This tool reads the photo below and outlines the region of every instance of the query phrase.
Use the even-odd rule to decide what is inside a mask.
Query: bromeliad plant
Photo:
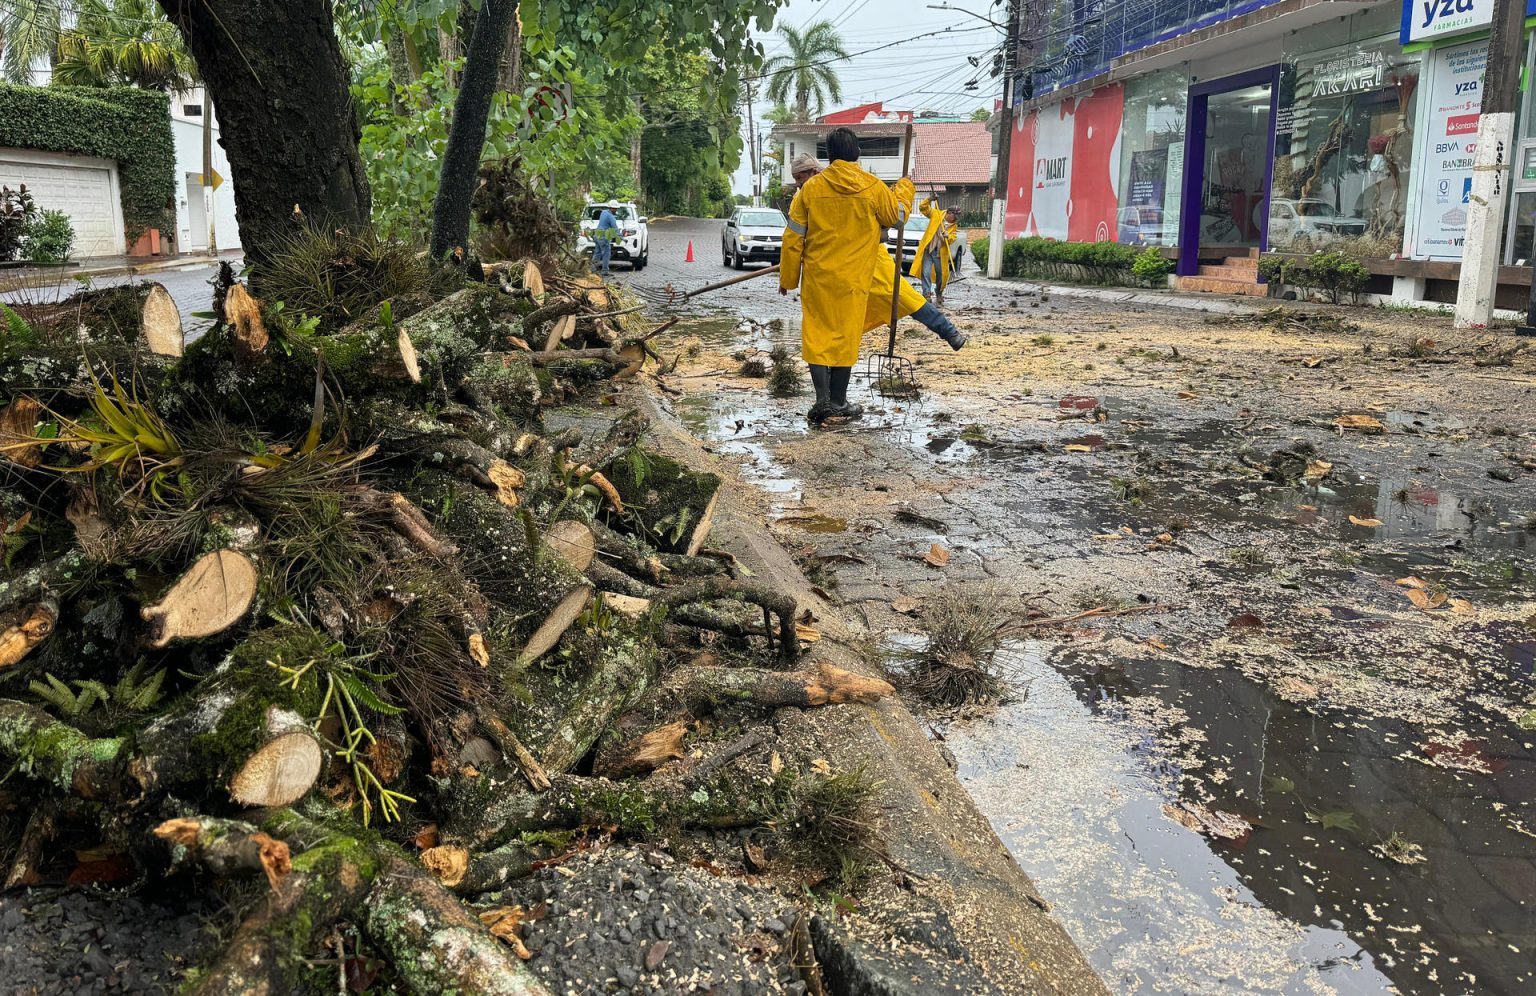
[[[88,420],[61,419],[57,440],[38,440],[89,448],[89,459],[83,464],[55,469],[70,472],[91,473],[104,468],[113,468],[127,493],[146,495],[154,502],[165,504],[183,492],[183,485],[178,475],[185,462],[180,442],[168,424],[138,398],[137,385],[131,392],[125,389],[114,373],[110,374],[110,392],[92,372],[90,377],[95,388],[90,404],[96,418]]]
[[[266,663],[283,675],[283,683],[297,691],[313,670],[317,682],[324,687],[323,698],[313,725],[318,734],[331,716],[336,720],[339,743],[334,744],[334,754],[349,768],[361,807],[364,826],[368,826],[376,808],[386,823],[400,820],[400,802],[415,803],[415,798],[390,789],[383,784],[366,759],[367,750],[378,742],[365,717],[364,709],[381,716],[398,715],[406,711],[382,699],[379,688],[393,676],[369,671],[364,666],[373,654],[348,655],[344,644],[336,641],[298,665],[285,664],[280,655]]]

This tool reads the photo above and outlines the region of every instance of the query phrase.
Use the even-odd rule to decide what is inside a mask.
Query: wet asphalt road
[[[686,291],[741,274],[722,263],[722,219],[670,218],[654,221],[650,227],[650,258],[648,266],[637,274],[624,264],[613,265],[614,281],[632,288],[655,305],[657,313],[704,314],[734,312],[761,322],[775,319],[798,320],[800,313],[797,293],[782,297],[777,292],[777,276],[771,275],[703,295],[681,305],[664,307],[664,292],[669,284],[678,291]],[[965,279],[978,273],[968,252],[961,267],[960,278],[952,284],[945,303],[950,311],[987,298],[990,292]],[[745,272],[765,270],[770,263],[749,263]],[[693,249],[694,262],[686,262],[690,241]]]

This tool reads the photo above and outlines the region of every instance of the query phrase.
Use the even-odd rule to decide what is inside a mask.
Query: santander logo
[[[1476,134],[1478,127],[1479,113],[1452,116],[1447,119],[1446,136]]]

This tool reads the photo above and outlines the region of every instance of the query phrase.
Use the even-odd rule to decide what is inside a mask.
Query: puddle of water
[[[1248,951],[1252,938],[1231,934],[1226,905],[1255,902],[1298,925],[1306,963],[1352,965],[1349,973],[1322,972],[1328,984],[1346,992],[1384,991],[1367,965],[1391,977],[1404,992],[1530,992],[1536,936],[1536,847],[1527,831],[1536,792],[1536,750],[1508,735],[1509,723],[1468,723],[1474,734],[1426,738],[1396,721],[1326,719],[1290,705],[1232,671],[1194,671],[1155,659],[1124,663],[1071,652],[1026,664],[1030,696],[990,721],[949,732],[965,777],[1049,899],[1052,881],[1071,899],[1062,915],[1081,918],[1083,930],[1115,978],[1135,978],[1125,991],[1146,991],[1157,976],[1112,942],[1125,931],[1217,930],[1190,970],[1196,980],[1218,979],[1228,961],[1265,966],[1276,950]],[[1199,764],[1216,798],[1201,801],[1252,820],[1257,826],[1242,847],[1213,845],[1161,815],[1160,801],[1176,800],[1187,764]],[[1176,729],[1202,733],[1198,756],[1167,752],[1127,706],[1154,700],[1180,711]],[[1413,866],[1387,861],[1370,850],[1396,833],[1421,847],[1426,861]],[[1242,988],[1270,992],[1308,991],[1279,977],[1253,977]],[[1223,910],[1216,929],[1204,922],[1199,897]],[[1340,929],[1366,946],[1375,959],[1341,942]],[[1174,936],[1157,950],[1197,944]]]
[[[775,524],[787,525],[807,532],[823,534],[846,532],[848,526],[847,519],[826,515],[817,514],[786,516],[775,520]]]
[[[1170,821],[1161,810],[1173,793],[1141,750],[1145,737],[1084,705],[1068,679],[1039,657],[1040,647],[1024,646],[1016,658],[1019,679],[1028,683],[1028,697],[1004,707],[993,718],[953,728],[946,733],[961,779],[1111,990],[1120,993],[1390,993],[1390,982],[1338,922],[1309,925],[1270,910],[1241,873],[1216,854],[1204,838]]]

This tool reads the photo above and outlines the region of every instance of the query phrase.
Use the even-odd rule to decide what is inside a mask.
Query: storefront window
[[[1152,73],[1127,82],[1125,89],[1116,241],[1129,244],[1168,246],[1176,245],[1182,180],[1188,77],[1182,68]]]
[[[1367,257],[1390,257],[1401,253],[1411,171],[1415,109],[1414,94],[1420,78],[1420,56],[1400,53],[1395,38],[1385,38],[1310,54],[1290,54],[1281,78],[1268,242],[1271,249],[1294,252],[1339,249]]]

